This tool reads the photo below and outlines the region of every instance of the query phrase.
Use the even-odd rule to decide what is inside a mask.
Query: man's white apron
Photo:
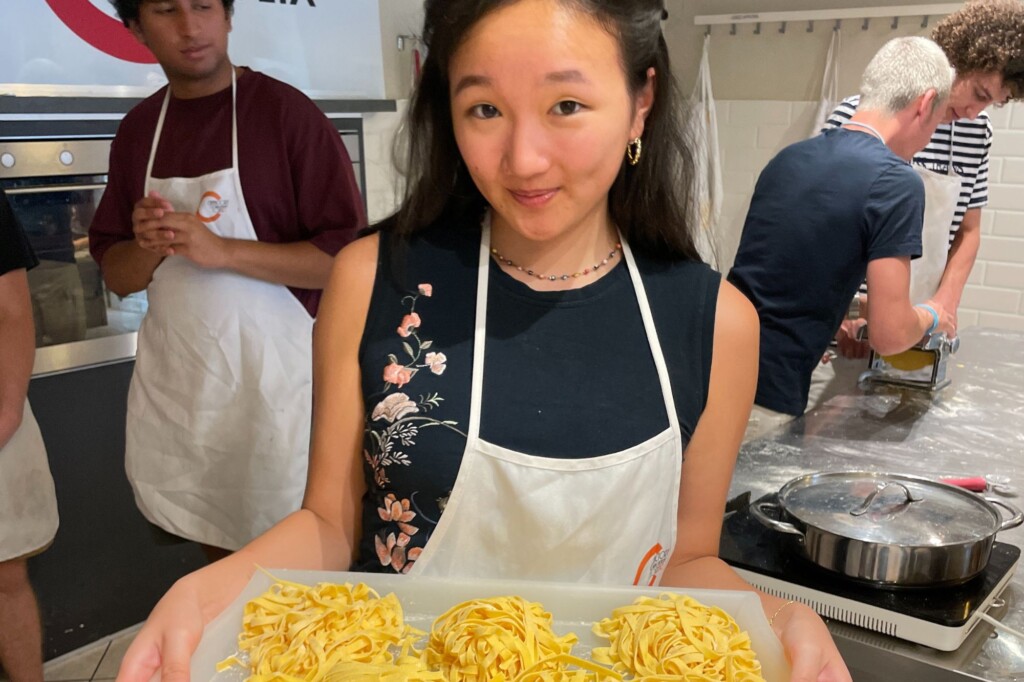
[[[961,190],[961,179],[954,171],[953,156],[953,135],[955,124],[950,123],[950,151],[947,174],[940,174],[917,165],[913,166],[925,184],[925,212],[922,233],[922,257],[911,261],[910,299],[912,303],[921,303],[933,297],[940,284],[948,258],[949,234]]]
[[[203,269],[181,256],[169,256],[157,268],[148,289],[149,310],[140,328],[136,364],[129,393],[126,438],[126,468],[139,508],[150,521],[176,535],[226,549],[236,550],[300,506],[306,480],[311,414],[311,351],[312,317],[286,287],[223,270]],[[169,101],[168,91],[157,125],[147,169],[145,192],[157,191],[180,212],[195,213],[211,231],[225,238],[257,240],[239,181],[235,83],[232,79],[232,167],[195,178],[153,178],[152,168]]]
[[[59,523],[54,484],[50,473],[44,442],[27,398],[24,402],[22,424],[0,451],[0,562],[30,555],[49,545],[55,536]]]

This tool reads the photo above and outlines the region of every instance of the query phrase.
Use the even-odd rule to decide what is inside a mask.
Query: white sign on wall
[[[236,0],[229,50],[233,62],[267,73],[315,96],[332,96],[342,98],[383,99],[384,88],[378,0]],[[0,91],[19,85],[67,87],[80,93],[84,86],[98,94],[114,94],[113,88],[152,89],[166,82],[160,67],[147,49],[139,44],[117,18],[108,0],[1,0],[0,5]]]

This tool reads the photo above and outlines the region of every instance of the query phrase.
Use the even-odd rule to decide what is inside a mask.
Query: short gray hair
[[[935,42],[923,37],[900,37],[888,41],[872,58],[862,76],[859,109],[881,111],[892,115],[900,111],[933,88],[937,94],[935,106],[945,101],[949,96],[954,78],[954,72],[941,48]]]

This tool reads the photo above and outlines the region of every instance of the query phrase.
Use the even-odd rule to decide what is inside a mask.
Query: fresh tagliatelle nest
[[[609,640],[609,646],[593,649],[593,661],[611,665],[616,672],[631,674],[638,680],[674,680],[686,682],[711,681],[746,682],[764,682],[760,664],[751,648],[748,634],[722,609],[706,606],[685,595],[665,593],[658,598],[640,597],[631,605],[615,609],[611,617],[596,623],[592,629],[595,634]]]
[[[248,602],[243,613],[243,629],[239,637],[240,656],[230,657],[218,665],[218,672],[236,664],[249,669],[248,682],[288,682],[328,680],[332,682],[393,679],[397,682],[412,682],[416,680],[441,680],[440,675],[429,675],[411,646],[423,633],[405,624],[401,605],[393,593],[383,597],[364,584],[321,584],[310,586],[279,580],[259,597]]]
[[[429,666],[439,668],[447,682],[563,682],[590,680],[615,679],[611,672],[570,655],[571,648],[579,640],[572,633],[559,637],[552,629],[552,617],[540,604],[513,596],[473,600],[456,605],[435,620],[424,656]],[[566,665],[575,665],[586,670],[568,670]]]
[[[248,670],[247,682],[619,682],[623,680],[721,680],[731,682],[764,682],[747,637],[723,610],[703,606],[689,597],[666,595],[657,600],[642,597],[593,626],[594,633],[610,639],[610,646],[593,650],[593,662],[571,655],[578,638],[572,633],[559,636],[552,629],[553,618],[540,604],[514,596],[469,600],[456,605],[435,620],[423,651],[413,646],[424,633],[405,625],[401,605],[393,593],[383,597],[365,584],[319,584],[312,587],[280,580],[245,606],[238,654],[218,664],[218,672],[237,664]]]

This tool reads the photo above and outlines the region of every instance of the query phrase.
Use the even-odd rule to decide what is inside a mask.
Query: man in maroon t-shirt
[[[154,53],[170,83],[127,114],[112,145],[108,185],[90,228],[90,248],[111,291],[121,295],[146,289],[151,305],[142,326],[130,393],[126,437],[126,467],[139,508],[150,522],[174,535],[202,543],[212,558],[240,547],[300,505],[305,480],[311,400],[311,324],[337,252],[366,221],[350,161],[337,131],[309,99],[286,84],[232,63],[226,53],[234,0],[114,0],[125,26]]]

